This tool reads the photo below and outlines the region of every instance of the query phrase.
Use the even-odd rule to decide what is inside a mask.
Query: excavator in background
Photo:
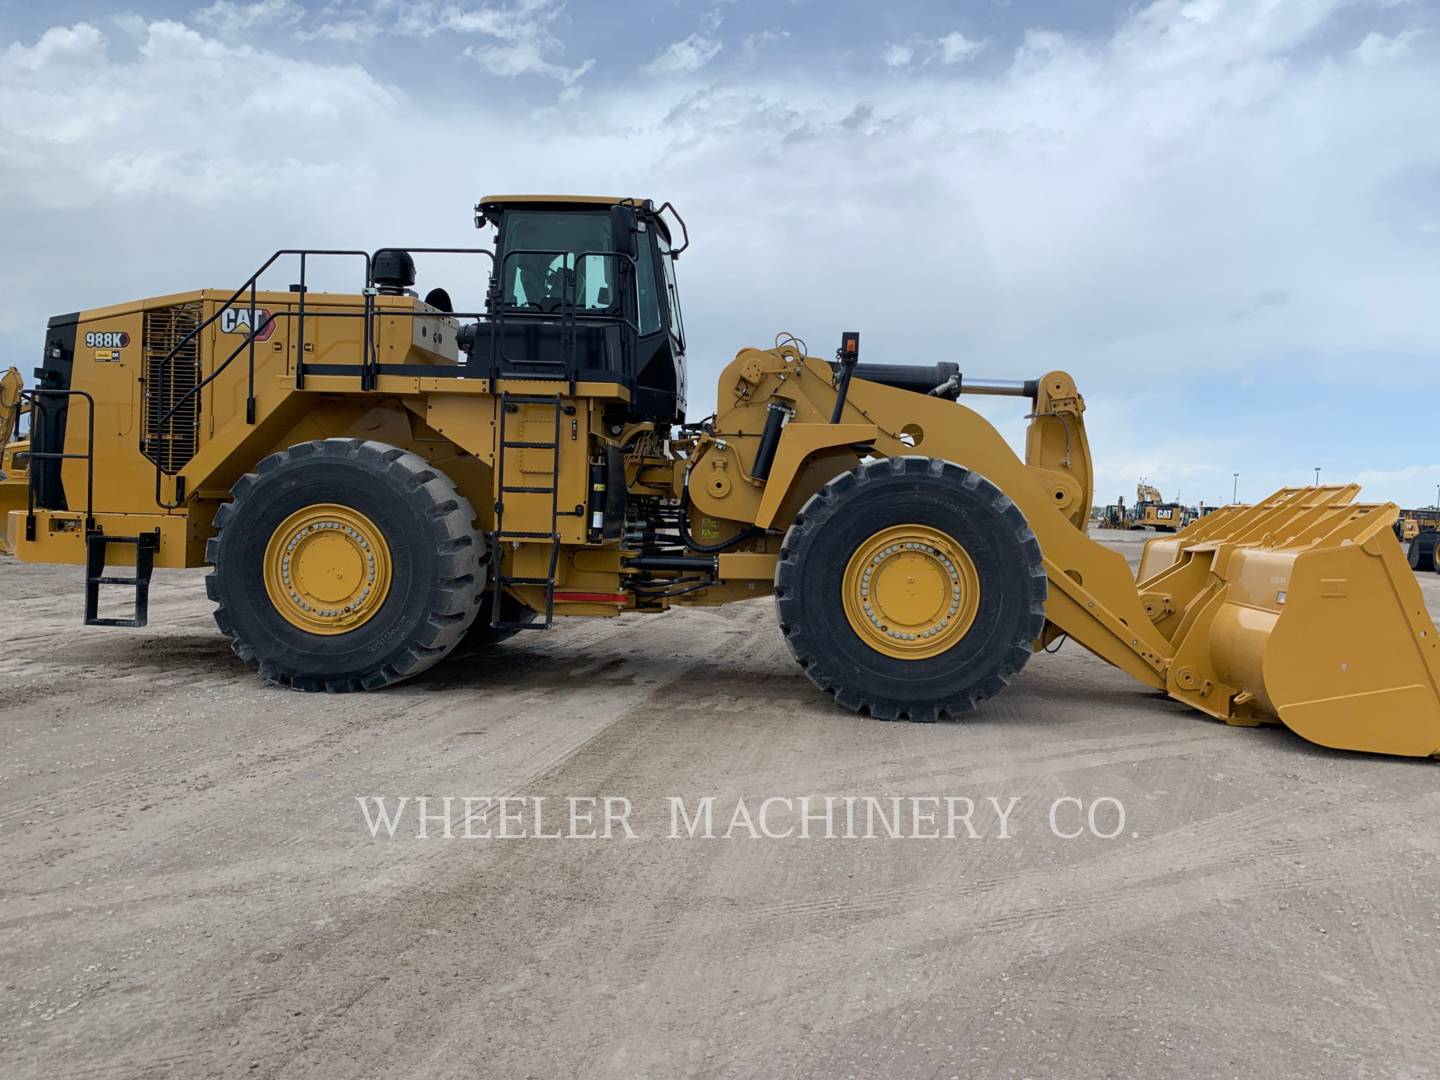
[[[1153,531],[1174,532],[1186,526],[1198,516],[1195,511],[1178,503],[1165,502],[1158,489],[1141,479],[1137,486],[1136,501],[1133,507],[1127,507],[1123,495],[1115,503],[1104,506],[1095,523],[1102,528],[1124,530],[1148,529]]]
[[[25,509],[27,502],[28,480],[28,440],[22,435],[21,428],[29,407],[22,399],[23,378],[18,369],[11,367],[0,378],[0,521],[12,510]],[[4,528],[0,528],[0,553],[7,552]]]
[[[1169,532],[1176,532],[1194,518],[1193,513],[1179,503],[1166,502],[1158,489],[1141,479],[1137,485],[1136,502],[1129,515],[1130,528]]]
[[[840,707],[885,720],[930,721],[961,716],[1003,691],[1034,654],[1068,638],[1147,686],[1231,725],[1278,723],[1323,746],[1411,756],[1440,754],[1440,640],[1393,532],[1395,505],[1355,503],[1355,486],[1286,489],[1253,506],[1226,506],[1174,536],[1148,542],[1138,582],[1122,556],[1087,537],[1094,482],[1082,397],[1071,375],[1057,369],[1023,380],[974,379],[948,359],[920,365],[860,362],[860,333],[845,331],[831,360],[784,333],[769,348],[742,347],[719,375],[714,416],[686,416],[686,338],[674,268],[689,239],[675,209],[639,197],[487,196],[475,209],[494,246],[277,251],[236,291],[195,290],[74,312],[49,320],[32,405],[27,503],[6,516],[7,539],[22,561],[81,565],[86,625],[144,626],[153,567],[205,567],[217,625],[238,656],[271,682],[303,691],[373,691],[419,675],[467,640],[478,646],[549,627],[558,616],[612,617],[773,596],[780,630],[801,671]],[[418,294],[416,256],[472,259],[475,302],[457,307],[446,287]],[[1022,457],[964,398],[1013,397],[1030,417]],[[355,292],[318,292],[310,275],[320,261],[355,266]],[[299,269],[287,289],[261,288],[261,278],[281,263]],[[102,614],[101,589],[129,595],[121,616]],[[487,648],[465,649],[463,663],[505,667]]]

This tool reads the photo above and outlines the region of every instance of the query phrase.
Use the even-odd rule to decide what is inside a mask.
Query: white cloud
[[[645,73],[653,75],[686,74],[695,72],[710,62],[722,50],[722,44],[716,39],[701,33],[693,33],[683,39],[672,43],[661,50],[653,60],[642,68]]]
[[[217,0],[208,6],[197,11],[194,16],[198,22],[213,29],[222,37],[232,37],[261,26],[284,26],[298,24],[305,15],[305,9],[293,0],[257,0],[253,2],[236,2],[232,0]]]
[[[938,42],[940,62],[948,65],[971,59],[983,48],[984,42],[971,39],[959,31],[954,31],[940,38]]]
[[[1357,58],[1361,63],[1368,65],[1377,65],[1393,62],[1409,55],[1414,42],[1430,31],[1422,29],[1409,29],[1392,36],[1377,32],[1369,32],[1354,51]]]
[[[1168,494],[1228,500],[1233,470],[1248,497],[1307,478],[1317,462],[1333,480],[1371,470],[1371,496],[1424,503],[1433,448],[1393,432],[1428,430],[1430,406],[1413,381],[1440,350],[1432,202],[1418,179],[1440,173],[1440,70],[1419,40],[1384,64],[1367,64],[1350,43],[1323,49],[1329,17],[1353,0],[1270,0],[1265,5],[1161,2],[1139,10],[1104,41],[1033,31],[1004,66],[993,34],[986,54],[999,65],[944,67],[916,44],[903,79],[883,69],[838,82],[816,65],[755,66],[703,88],[651,79],[566,83],[561,20],[528,39],[512,22],[469,31],[473,50],[533,40],[539,49],[506,62],[555,64],[565,123],[455,95],[417,99],[355,63],[284,56],[256,34],[235,42],[169,21],[136,26],[138,50],[117,30],[79,24],[0,50],[0,230],[26,260],[0,269],[0,356],[33,352],[46,314],[197,286],[233,286],[278,246],[466,242],[469,205],[486,189],[632,192],[676,201],[696,243],[682,261],[695,415],[708,411],[719,365],[742,344],[767,344],[779,328],[796,331],[824,356],[843,321],[860,325],[875,362],[959,361],[970,376],[1030,377],[1056,366],[1075,372],[1088,399],[1091,436],[1106,501],[1147,475]],[[445,146],[445,168],[417,171],[413,155],[376,152],[395,146]],[[1018,411],[999,403],[1007,435],[1021,429]]]
[[[54,27],[45,31],[34,46],[28,47],[18,44],[8,45],[3,54],[4,67],[12,73],[17,83],[25,82],[25,76],[35,73],[72,69],[84,70],[88,65],[106,63],[106,38],[100,30],[90,24],[80,23],[70,27]]]
[[[791,33],[786,30],[775,28],[768,28],[755,33],[747,34],[743,40],[743,48],[748,51],[756,51],[791,37]]]
[[[565,10],[562,0],[512,0],[508,3],[465,7],[446,0],[410,0],[404,4],[391,0],[364,0],[356,4],[341,6],[332,4],[321,10],[319,19],[308,22],[298,32],[299,38],[341,44],[362,44],[382,37],[428,39],[444,36],[476,36],[490,39],[487,43],[466,45],[460,54],[476,63],[489,74],[507,78],[529,75],[551,78],[569,86],[595,66],[592,58],[570,67],[556,59],[564,48],[553,29]],[[288,0],[269,0],[280,4]]]
[[[474,60],[491,75],[513,77],[520,75],[538,75],[556,79],[568,87],[590,70],[596,64],[592,58],[573,68],[567,67],[545,60],[540,47],[536,42],[523,40],[502,44],[483,46],[466,46],[462,55]]]
[[[1344,479],[1361,484],[1365,499],[1373,501],[1383,499],[1398,501],[1407,508],[1435,505],[1437,493],[1440,489],[1440,464],[1410,465],[1394,469],[1367,469]]]
[[[889,68],[902,68],[908,66],[914,58],[914,49],[910,46],[892,43],[886,46],[881,55],[884,62]]]
[[[972,40],[960,31],[953,31],[938,38],[912,37],[904,43],[891,43],[882,50],[881,57],[887,66],[893,68],[907,68],[918,59],[925,64],[937,63],[948,66],[964,62],[974,57],[985,45],[984,40]]]

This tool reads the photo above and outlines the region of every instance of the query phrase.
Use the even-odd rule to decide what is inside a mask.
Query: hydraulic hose
[[[765,534],[765,530],[754,526],[749,526],[733,537],[715,544],[700,544],[690,536],[688,516],[690,501],[688,489],[689,475],[687,471],[682,489],[680,512],[677,521],[678,531],[682,541],[687,549],[704,554],[716,553],[724,551],[742,542]]]

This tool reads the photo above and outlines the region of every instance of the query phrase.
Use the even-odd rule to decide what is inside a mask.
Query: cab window
[[[654,247],[646,240],[642,240],[637,263],[638,330],[640,335],[644,336],[658,332],[661,326],[660,306],[656,280]],[[639,234],[642,238],[655,233]]]
[[[615,267],[614,247],[609,214],[561,213],[511,211],[506,215],[504,264],[502,268],[504,303],[515,308],[550,312],[559,311],[564,301],[572,299],[579,311],[606,312],[618,302]]]
[[[684,350],[684,328],[674,270],[674,262],[668,241],[657,232],[657,236],[665,282],[666,298],[670,314],[671,332],[679,349]]]

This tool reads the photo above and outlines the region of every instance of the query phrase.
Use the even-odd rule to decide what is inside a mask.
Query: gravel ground
[[[26,567],[4,557],[0,791],[0,1077],[538,1077],[1427,1076],[1440,1060],[1440,775],[1436,764],[1326,752],[1278,729],[1228,729],[1143,688],[1071,645],[1033,661],[1010,690],[965,724],[885,724],[837,712],[798,672],[779,638],[770,601],[620,620],[575,620],[442,665],[413,683],[371,696],[313,697],[264,686],[238,664],[214,629],[198,573],[158,573],[147,630],[82,629],[78,567]],[[906,812],[899,838],[834,838],[757,838],[732,825],[737,805],[829,795],[939,813],[938,824]],[[372,837],[356,797],[428,797],[434,814],[445,796],[513,797],[520,811],[472,803],[472,838],[444,836],[404,815],[394,837]],[[566,799],[628,799],[630,814],[610,839],[499,838],[499,829],[532,831],[534,797],[542,796],[543,831],[569,830]],[[715,839],[671,837],[671,796],[693,809],[712,796]],[[976,803],[970,820],[947,839],[947,809]],[[767,825],[777,835],[797,820],[776,802]],[[1432,613],[1440,607],[1440,575],[1424,576]],[[1109,539],[1137,559],[1136,538]]]

